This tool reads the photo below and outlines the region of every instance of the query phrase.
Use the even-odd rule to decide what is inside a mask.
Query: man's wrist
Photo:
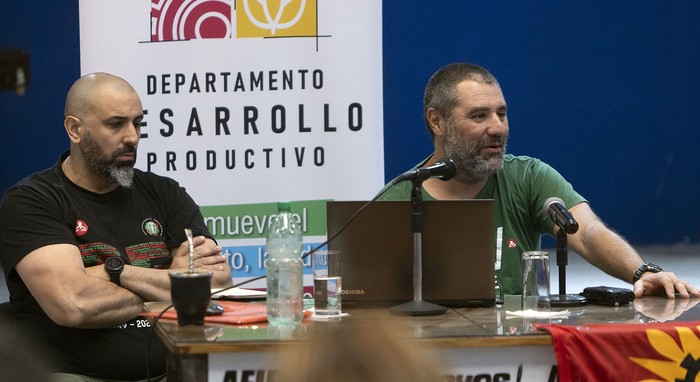
[[[120,276],[124,268],[125,263],[123,259],[117,256],[106,259],[104,263],[105,269],[110,279],[110,281],[117,285],[121,285]]]

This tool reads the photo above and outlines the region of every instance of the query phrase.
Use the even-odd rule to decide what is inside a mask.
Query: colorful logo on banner
[[[220,39],[237,37],[241,38],[298,37],[318,37],[316,24],[317,16],[317,0],[234,0],[175,0],[152,0],[151,9],[151,41],[176,41],[198,39]]]
[[[647,330],[647,335],[649,342],[658,353],[666,357],[666,360],[653,359],[634,357],[628,357],[633,361],[655,374],[665,379],[650,379],[647,381],[669,381],[673,382],[680,381],[689,382],[696,381],[700,375],[700,339],[690,328],[684,327],[678,327],[676,328],[680,341],[680,345],[676,342],[672,336],[661,330],[655,329],[651,329]],[[700,331],[700,326],[696,328]]]
[[[312,37],[316,36],[316,5],[315,0],[284,0],[272,1],[260,0],[256,1],[250,0],[236,0],[237,12],[236,11],[237,37],[298,37],[303,36]]]
[[[627,381],[650,382],[700,382],[700,325],[696,322],[665,322],[667,323],[623,324],[559,325],[551,324],[534,324],[533,326],[547,330],[551,333],[561,381],[585,381],[608,382]]]

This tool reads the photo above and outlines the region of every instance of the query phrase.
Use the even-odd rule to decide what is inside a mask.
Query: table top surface
[[[407,340],[424,341],[439,347],[547,346],[551,346],[551,338],[548,333],[531,328],[533,323],[573,325],[592,324],[642,324],[650,322],[684,321],[700,321],[700,298],[682,299],[667,299],[663,297],[644,297],[622,306],[609,306],[590,304],[572,307],[552,308],[552,312],[567,311],[563,317],[539,319],[514,316],[508,313],[520,310],[520,296],[506,296],[504,305],[495,307],[449,308],[443,315],[409,316],[391,314],[387,307],[343,309],[349,316],[327,321],[318,321],[307,318],[298,326],[280,328],[269,326],[265,323],[241,325],[208,324],[204,326],[178,326],[175,320],[159,320],[156,326],[157,333],[170,351],[182,354],[200,354],[218,352],[267,351],[286,344],[298,343],[307,339],[317,325],[341,325],[352,320],[384,320],[402,329],[402,333],[407,333]],[[154,311],[165,306],[160,303],[150,303],[149,309]]]

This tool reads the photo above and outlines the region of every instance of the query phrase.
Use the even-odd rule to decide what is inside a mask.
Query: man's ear
[[[64,120],[64,127],[71,142],[76,144],[80,142],[81,134],[80,136],[80,131],[82,128],[82,121],[76,117],[72,116],[67,116]]]
[[[434,137],[442,137],[445,132],[445,121],[444,119],[435,108],[429,108],[426,112],[426,119],[428,122],[429,126],[433,133]]]

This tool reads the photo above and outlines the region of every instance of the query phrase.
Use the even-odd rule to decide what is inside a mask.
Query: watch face
[[[124,262],[121,258],[117,257],[109,257],[105,262],[105,264],[106,268],[115,270],[119,270],[124,264]]]
[[[659,266],[654,264],[649,263],[648,266],[648,270],[654,272],[661,272],[662,270],[663,269]]]

